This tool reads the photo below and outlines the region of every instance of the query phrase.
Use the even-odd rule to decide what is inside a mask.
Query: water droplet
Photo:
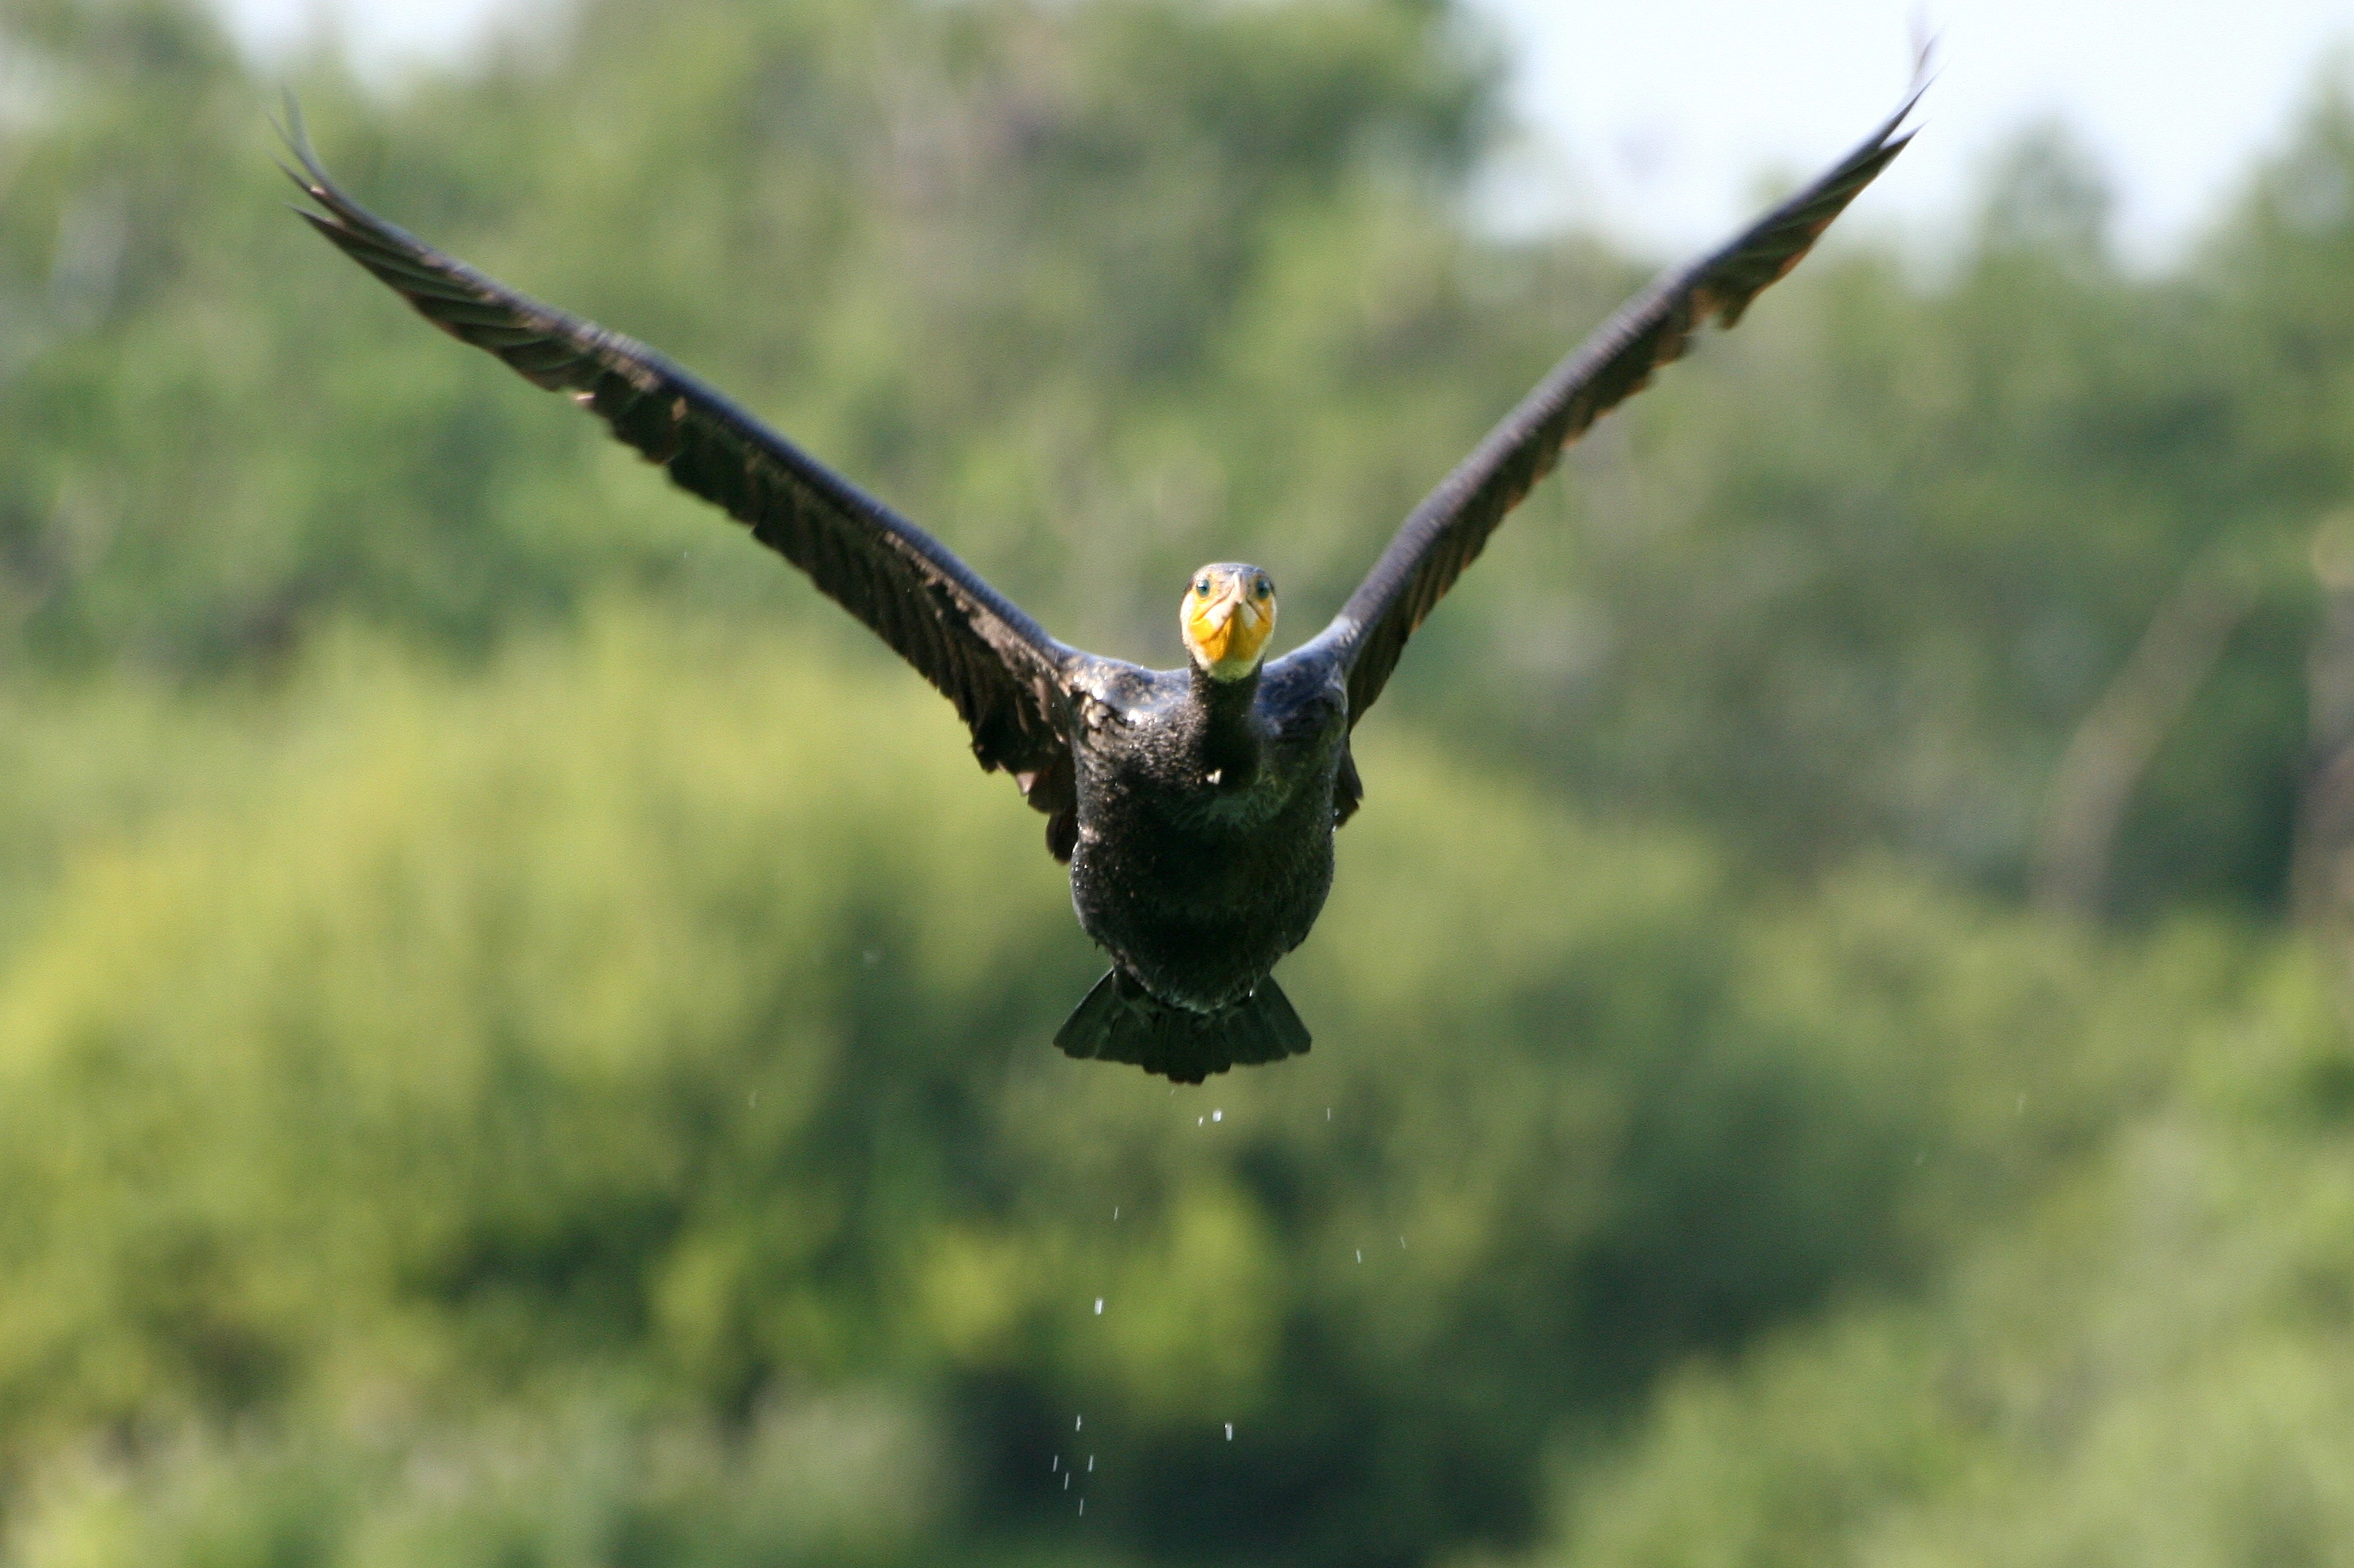
[[[1214,1109],[1211,1114],[1211,1120],[1214,1122],[1223,1120],[1223,1110],[1222,1109]]]
[[[1104,1298],[1097,1298],[1094,1303],[1094,1311],[1096,1315],[1103,1315],[1105,1304]]]
[[[1064,1486],[1063,1489],[1069,1489],[1071,1483],[1071,1473],[1064,1473]]]
[[[1205,1118],[1197,1117],[1197,1126],[1204,1125]]]
[[[1119,1217],[1120,1213],[1120,1210],[1119,1206],[1116,1205],[1114,1210],[1112,1218],[1116,1222]]]
[[[1405,1249],[1407,1245],[1405,1235],[1401,1234],[1399,1240],[1402,1250]]]
[[[1363,1257],[1362,1247],[1355,1250],[1355,1255],[1356,1261],[1361,1265],[1363,1261]]]
[[[1229,1422],[1225,1424],[1225,1440],[1232,1442],[1234,1436],[1234,1424]]]
[[[1083,1428],[1083,1416],[1075,1416],[1075,1431],[1079,1430]]]
[[[1087,1469],[1088,1473],[1092,1473],[1095,1467],[1095,1457],[1090,1453],[1087,1461]]]
[[[748,1106],[756,1107],[758,1101],[758,1091],[751,1091],[748,1097]]]
[[[2027,1097],[2022,1093],[2018,1097],[2015,1114],[2023,1116],[2025,1101]]]
[[[875,949],[865,949],[862,954],[862,959],[865,967],[872,968],[878,966],[881,959],[881,955],[879,951]]]
[[[1326,1117],[1329,1123],[1332,1118],[1332,1112],[1331,1107],[1327,1107],[1326,1112]]]
[[[1057,1453],[1050,1463],[1050,1473],[1059,1470],[1059,1454]]]
[[[1077,1511],[1080,1516],[1084,1515],[1086,1499],[1083,1497],[1079,1499]]]

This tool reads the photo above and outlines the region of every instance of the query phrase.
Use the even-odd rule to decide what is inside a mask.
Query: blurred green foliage
[[[793,640],[611,609],[461,677],[362,640],[329,642],[270,703],[282,728],[220,756],[228,779],[65,866],[0,998],[0,1190],[11,1194],[0,1371],[12,1457],[30,1471],[90,1432],[164,1454],[167,1490],[293,1467],[334,1541],[423,1505],[366,1481],[375,1447],[490,1444],[478,1426],[544,1411],[555,1442],[663,1444],[673,1424],[737,1445],[879,1386],[968,1431],[985,1515],[1051,1509],[1055,1456],[1100,1455],[1087,1494],[1104,1531],[1344,1563],[1400,1558],[1418,1539],[1510,1526],[1555,1423],[1621,1410],[1659,1367],[1870,1283],[1903,1288],[1979,1213],[2016,1208],[2165,1066],[2149,1044],[2234,995],[2241,961],[2211,937],[2106,960],[2079,939],[1974,910],[1867,867],[1804,901],[1733,906],[1720,860],[1695,840],[1609,831],[1392,738],[1367,747],[1389,806],[1350,829],[1335,904],[1288,981],[1327,1044],[1304,1064],[1182,1093],[1038,1048],[1094,966],[1024,815],[977,780],[929,692]],[[274,1448],[182,1456],[213,1421],[357,1447],[322,1480]],[[617,1463],[594,1507],[634,1519],[638,1466]],[[2033,1118],[1987,1102],[1989,1081],[2033,1094]],[[92,726],[57,717],[37,748],[79,747]]]
[[[1936,269],[1846,235],[1577,450],[1427,628],[1359,746],[1369,789],[1329,911],[1284,978],[1320,1042],[1310,1058],[1188,1090],[1054,1054],[1049,1033],[1097,970],[1029,812],[971,767],[951,713],[788,570],[494,364],[438,338],[286,216],[265,117],[275,91],[196,10],[164,0],[0,3],[0,1562],[6,1568],[1018,1563],[2323,1563],[2354,1552],[2347,1427],[2354,1068],[2338,1009],[2343,956],[2291,934],[2283,901],[2314,741],[2315,524],[2346,503],[2354,418],[2354,98],[2332,80],[2204,249],[2155,276],[2109,254],[2099,174],[2054,130],[2025,134]],[[587,2],[550,34],[372,97],[324,57],[295,72],[322,152],[365,200],[514,283],[662,345],[932,528],[1067,638],[1169,663],[1172,588],[1203,557],[1265,562],[1303,631],[1338,604],[1394,519],[1644,269],[1591,238],[1499,241],[1466,216],[1499,120],[1495,48],[1437,0]],[[2250,607],[2129,795],[2098,924],[2024,902],[2053,768],[2179,585],[2227,568],[2253,585]]]
[[[2354,1431],[2346,1421],[2354,1288],[2354,1086],[2335,1002],[2304,964],[2286,959],[2252,980],[2238,1004],[2214,1016],[2172,1080],[2005,1231],[1967,1248],[1926,1302],[1856,1306],[1759,1348],[1734,1368],[1694,1366],[1664,1387],[1629,1452],[1575,1478],[1562,1547],[1538,1555],[1546,1563],[2141,1563],[2186,1565],[2340,1562],[2354,1533]]]

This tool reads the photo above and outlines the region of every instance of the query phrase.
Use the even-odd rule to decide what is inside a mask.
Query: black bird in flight
[[[542,388],[567,390],[683,488],[720,506],[885,640],[956,705],[983,768],[1007,770],[1046,822],[1048,850],[1069,865],[1077,918],[1112,965],[1056,1033],[1067,1054],[1131,1063],[1180,1082],[1308,1051],[1310,1036],[1269,973],[1310,932],[1333,877],[1332,832],[1356,810],[1363,793],[1349,736],[1382,691],[1409,637],[1571,440],[1677,357],[1708,317],[1732,327],[1756,295],[1787,272],[1911,138],[1898,131],[1920,94],[1917,84],[1896,112],[1821,176],[1704,259],[1664,274],[1620,308],[1537,385],[1411,513],[1332,622],[1292,653],[1264,662],[1278,601],[1267,572],[1240,562],[1205,565],[1186,582],[1179,609],[1187,667],[1157,672],[1066,646],[924,531],[808,455],[689,373],[633,340],[520,294],[370,213],[334,185],[310,149],[289,101],[289,143],[304,173],[288,172],[321,210],[296,209],[312,226],[451,335],[490,351]]]

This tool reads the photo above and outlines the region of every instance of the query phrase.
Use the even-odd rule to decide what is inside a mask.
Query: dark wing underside
[[[1502,519],[1555,464],[1562,450],[1604,413],[1647,384],[1658,368],[1683,355],[1692,333],[1712,315],[1729,329],[1758,294],[1794,267],[1850,200],[1881,172],[1911,138],[1896,132],[1922,91],[1917,83],[1898,111],[1838,164],[1717,251],[1679,270],[1663,275],[1628,302],[1545,377],[1410,514],[1331,625],[1290,658],[1338,659],[1346,669],[1352,727],[1380,694],[1410,636],[1482,548]]]
[[[624,441],[663,468],[679,486],[718,505],[810,576],[817,587],[879,635],[957,706],[982,766],[1014,772],[1033,804],[1056,819],[1048,842],[1064,859],[1072,788],[1069,751],[1055,717],[1071,653],[932,537],[804,453],[690,375],[635,341],[517,293],[371,214],[333,184],[292,120],[290,143],[306,173],[292,177],[324,213],[298,208],[299,215],[440,329],[493,354],[540,387],[570,390]]]

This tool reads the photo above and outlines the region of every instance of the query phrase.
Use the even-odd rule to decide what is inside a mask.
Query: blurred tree
[[[256,1482],[319,1438],[326,1513],[396,1506],[369,1453],[498,1445],[503,1422],[556,1443],[572,1416],[627,1445],[683,1429],[757,1470],[748,1435],[812,1399],[878,1399],[974,1482],[957,1523],[987,1535],[1047,1531],[1066,1499],[1049,1467],[1092,1454],[1090,1536],[1177,1560],[1240,1553],[1297,1563],[1416,1562],[1455,1539],[1510,1540],[1530,1524],[1547,1435],[1622,1412],[1678,1356],[1744,1340],[1866,1281],[1902,1287],[1963,1218],[2008,1212],[2104,1118],[2172,1020],[2201,1015],[2208,968],[2117,960],[1866,874],[1817,904],[1739,910],[1699,846],[1588,827],[1523,792],[1376,742],[1364,759],[1385,803],[1351,827],[1333,908],[1286,980],[1328,1025],[1315,1056],[1193,1092],[1058,1057],[1044,1042],[1091,964],[1023,812],[972,768],[929,693],[788,641],[609,610],[587,639],[516,646],[482,680],[415,673],[388,647],[338,644],[293,682],[279,727],[228,753],[234,785],[74,862],[0,982],[0,1467],[25,1476],[92,1430],[121,1433],[138,1487],[170,1489],[174,1435],[288,1432],[251,1459]],[[90,733],[63,717],[36,755]]]
[[[2354,440],[2354,112],[2331,83],[2201,256],[2151,277],[2108,251],[2098,171],[2049,130],[2023,140],[1942,269],[1838,244],[1577,451],[1427,629],[1363,746],[1372,800],[1342,839],[1341,895],[1285,980],[1329,1027],[1310,1059],[1189,1096],[1050,1054],[1044,1033],[1093,971],[1027,816],[961,755],[950,715],[776,563],[503,371],[430,335],[282,212],[259,81],[199,11],[161,0],[5,0],[0,16],[0,1564],[1116,1562],[1423,1563],[1528,1540],[1561,1454],[1569,1560],[1820,1561],[1869,1534],[1920,1558],[2062,1556],[2148,1494],[2218,1561],[2326,1556],[2339,1539],[2326,1401],[2343,1380],[2332,1178],[2352,1075],[2319,991],[2274,937],[2298,796],[2337,735],[2310,535],[2344,504]],[[1498,120],[1494,51],[1437,0],[588,3],[549,34],[370,100],[325,58],[297,73],[331,163],[385,211],[521,285],[661,344],[925,521],[1066,634],[1167,662],[1168,588],[1202,557],[1257,556],[1313,626],[1410,503],[1641,271],[1590,238],[1500,243],[1467,223],[1465,193]],[[2203,563],[2252,561],[2246,613],[2140,722],[2100,816],[2105,934],[2018,909],[2057,768]],[[2232,1460],[2211,1487],[2154,1433],[2213,1433]],[[2103,1362],[2104,1326],[2131,1320],[2148,1356]]]
[[[1723,1563],[1738,1567],[1865,1560],[1944,1564],[2127,1562],[2210,1565],[2341,1562],[2354,1546],[2345,1302],[2354,1298],[2354,1250],[2348,1246],[2349,1065],[2337,1004],[2303,954],[2247,969],[2227,1050],[2198,1052],[2021,1224],[1981,1239],[1926,1305],[1859,1304],[1759,1351],[1736,1369],[1693,1367],[1665,1392],[1625,1459],[1581,1477],[1564,1507],[1561,1544],[1531,1559],[1558,1564]]]

